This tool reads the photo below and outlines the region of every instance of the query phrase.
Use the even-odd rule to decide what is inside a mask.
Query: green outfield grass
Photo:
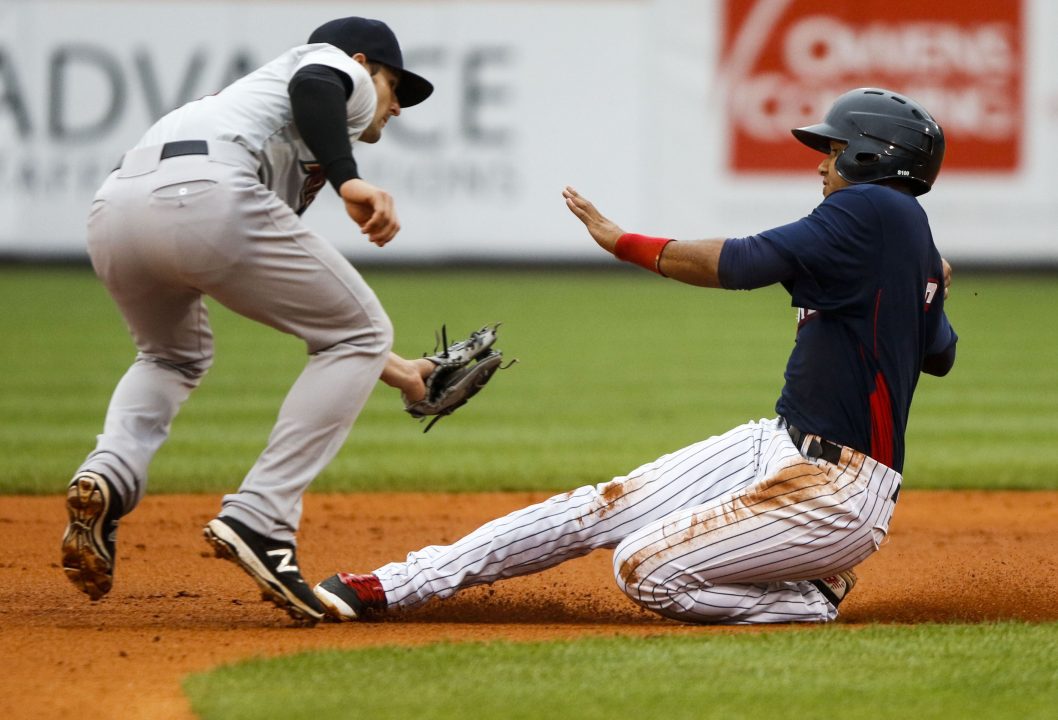
[[[665,453],[753,418],[771,417],[795,327],[788,297],[779,287],[740,293],[693,289],[632,268],[609,271],[485,270],[466,271],[366,271],[367,275],[397,326],[396,351],[414,357],[432,348],[435,328],[446,322],[453,337],[491,321],[504,321],[498,346],[521,363],[498,376],[485,394],[428,433],[402,412],[396,391],[379,385],[339,456],[313,487],[317,490],[436,490],[559,489],[605,480]],[[912,412],[905,477],[909,488],[1058,488],[1058,372],[1055,368],[1058,323],[1040,318],[1058,304],[1058,283],[1054,276],[957,276],[948,310],[961,336],[957,368],[944,380],[923,376]],[[0,268],[0,368],[0,448],[6,467],[5,492],[58,493],[100,432],[109,394],[134,355],[121,319],[89,269],[40,269]],[[282,398],[304,363],[302,344],[211,304],[217,351],[215,366],[175,422],[172,437],[151,466],[153,492],[222,491],[234,489],[263,446]]]
[[[969,626],[872,627],[851,631],[838,627],[760,634],[719,635],[702,632],[696,636],[641,639],[599,639],[541,644],[443,644],[417,648],[378,648],[346,652],[323,652],[271,660],[255,660],[188,677],[184,684],[194,709],[205,720],[273,717],[286,719],[355,717],[376,720],[416,718],[592,719],[837,718],[844,720],[986,718],[990,720],[1052,718],[1058,699],[1058,625],[1001,624]]]

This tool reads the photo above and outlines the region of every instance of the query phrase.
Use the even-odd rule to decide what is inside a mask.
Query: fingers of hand
[[[598,244],[612,253],[617,239],[623,234],[623,230],[613,222],[599,212],[590,201],[579,194],[574,188],[567,186],[562,194],[570,211],[583,222],[589,233]]]
[[[400,229],[399,223],[395,221],[392,225],[377,233],[374,233],[369,236],[369,241],[378,246],[381,247],[393,239]]]
[[[590,201],[589,201],[571,188],[566,190],[563,194],[566,198],[568,202],[576,206],[585,210],[594,209]]]
[[[400,231],[400,224],[395,215],[386,218],[386,222],[380,222],[375,225],[369,231],[366,227],[362,227],[362,231],[368,236],[369,241],[380,247],[384,245],[391,240]]]
[[[566,203],[567,206],[573,214],[583,221],[586,221],[587,219],[586,215],[582,208],[577,205],[574,200],[567,198]]]
[[[362,231],[366,234],[372,234],[378,231],[387,225],[395,217],[393,200],[391,196],[386,193],[379,191],[372,196],[370,203],[373,211],[369,219],[360,226]]]
[[[359,225],[361,230],[368,237],[370,242],[381,247],[391,240],[400,229],[400,224],[396,213],[392,196],[382,191],[377,191],[372,198],[372,207],[373,211],[368,219]]]
[[[598,212],[591,203],[580,195],[575,189],[567,186],[562,194],[566,201],[567,207],[580,219],[587,224],[589,221],[597,221],[600,217]]]

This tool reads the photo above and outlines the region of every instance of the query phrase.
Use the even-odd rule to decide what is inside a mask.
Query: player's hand
[[[624,233],[620,227],[600,213],[590,201],[580,195],[574,188],[567,186],[562,194],[570,211],[582,221],[593,238],[601,247],[609,252],[614,253],[617,241]]]
[[[951,266],[946,259],[942,258],[942,263],[944,279],[944,299],[947,300],[949,295],[951,282],[952,282],[952,270]]]
[[[373,244],[382,247],[392,239],[401,228],[394,205],[393,198],[386,192],[359,178],[346,181],[340,186],[340,194],[349,215]]]

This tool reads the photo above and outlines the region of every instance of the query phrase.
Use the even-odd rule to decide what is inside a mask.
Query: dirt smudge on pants
[[[595,511],[599,519],[606,517],[627,503],[628,496],[640,486],[640,482],[629,478],[617,478],[604,485],[599,492],[599,505]]]
[[[639,584],[643,578],[642,566],[649,561],[654,568],[665,564],[667,556],[675,555],[678,548],[683,549],[690,543],[700,543],[706,534],[785,508],[809,503],[822,495],[831,495],[831,478],[827,469],[804,461],[783,467],[717,506],[693,514],[685,528],[677,533],[673,523],[663,528],[661,538],[638,550],[620,564],[617,574],[626,587]]]

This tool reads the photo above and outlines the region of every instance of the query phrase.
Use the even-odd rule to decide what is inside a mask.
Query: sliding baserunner
[[[775,417],[750,422],[657,459],[607,483],[582,487],[490,522],[449,546],[430,546],[366,575],[339,573],[316,586],[315,593],[330,615],[342,619],[415,607],[467,587],[542,570],[601,547],[614,548],[614,573],[619,587],[637,604],[667,617],[697,623],[822,622],[832,620],[856,580],[853,568],[877,550],[887,532],[901,485],[905,426],[920,372],[944,376],[954,364],[957,337],[943,311],[951,271],[935,247],[926,215],[916,198],[930,190],[940,169],[945,147],[941,128],[918,103],[888,90],[860,88],[841,95],[821,124],[792,130],[798,140],[827,155],[818,166],[825,199],[807,218],[748,237],[677,242],[626,233],[571,187],[564,192],[567,205],[603,249],[664,276],[696,286],[749,290],[781,282],[798,310],[797,341],[789,359]],[[707,373],[688,381],[709,384]]]

